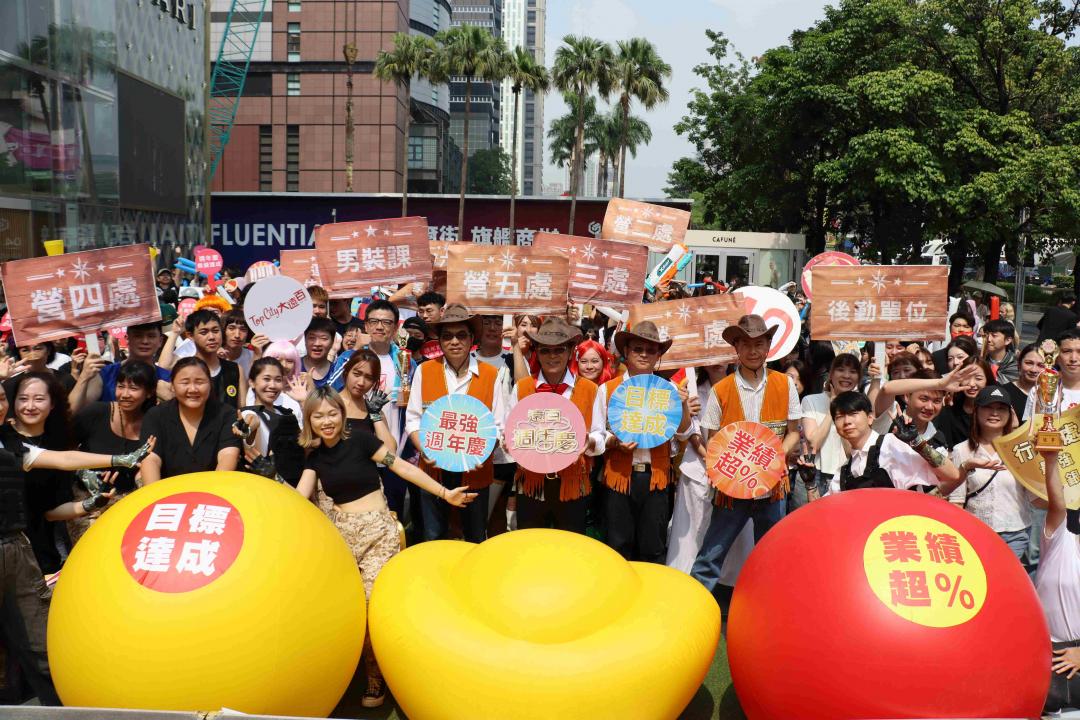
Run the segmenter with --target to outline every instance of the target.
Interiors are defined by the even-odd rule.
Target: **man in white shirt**
[[[441,319],[433,326],[443,353],[442,359],[425,361],[414,373],[406,412],[405,431],[416,448],[423,448],[419,435],[420,424],[424,411],[436,400],[448,394],[467,394],[481,400],[491,411],[497,427],[504,427],[506,407],[507,368],[497,369],[478,361],[470,351],[481,330],[480,318],[472,315],[465,306],[455,303],[447,306]],[[493,459],[489,457],[478,469],[464,473],[442,471],[428,458],[422,455],[421,466],[426,472],[449,489],[464,485],[478,494],[476,500],[460,510],[464,540],[481,543],[486,537],[489,489],[494,479]],[[420,491],[425,540],[444,539],[448,533],[449,505],[427,492]]]

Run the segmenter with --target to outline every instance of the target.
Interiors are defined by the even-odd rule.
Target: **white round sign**
[[[300,336],[306,329],[312,318],[313,303],[307,289],[295,279],[284,275],[276,275],[261,279],[252,286],[244,300],[244,311],[247,324],[254,334],[266,335],[272,340],[292,340]]]
[[[788,296],[775,289],[758,286],[745,286],[733,291],[745,300],[745,313],[760,315],[768,327],[779,326],[774,335],[767,361],[773,361],[783,358],[794,349],[798,341],[801,328],[801,321],[798,310]]]

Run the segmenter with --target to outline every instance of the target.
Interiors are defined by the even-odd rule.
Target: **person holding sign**
[[[592,461],[589,455],[596,455],[603,446],[595,446],[590,442],[586,451],[571,465],[556,473],[540,474],[521,467],[516,482],[518,528],[552,527],[584,534],[586,526],[586,507],[591,490],[590,476]],[[536,377],[530,375],[517,382],[508,402],[508,414],[523,399],[537,393],[554,393],[566,398],[580,411],[591,438],[604,432],[603,415],[594,415],[594,405],[598,388],[594,383],[569,371],[569,364],[574,348],[581,335],[579,328],[570,326],[559,317],[545,319],[538,331],[527,330],[526,334],[536,347],[541,370]]]
[[[626,372],[600,387],[593,408],[593,418],[603,418],[605,430],[589,433],[593,446],[606,448],[606,465],[602,480],[607,489],[604,511],[607,544],[626,558],[663,564],[666,556],[666,541],[670,510],[668,491],[672,473],[672,443],[664,442],[650,449],[639,448],[636,442],[622,442],[607,425],[608,402],[619,386],[632,377],[653,374],[663,354],[670,350],[673,340],[662,340],[655,324],[650,321],[641,321],[630,330],[617,332],[614,337],[615,348],[624,359]],[[682,416],[674,436],[678,441],[688,440],[692,414],[685,387],[678,387],[682,408]]]
[[[799,443],[799,422],[803,414],[794,381],[786,374],[766,369],[765,364],[777,326],[768,327],[761,315],[742,315],[737,324],[724,328],[722,338],[735,348],[738,358],[737,370],[714,386],[700,422],[704,443],[715,432],[727,425],[741,421],[755,422],[767,427],[780,438],[790,466]],[[719,582],[724,560],[746,523],[752,519],[756,542],[786,515],[787,479],[782,478],[770,495],[759,499],[735,499],[717,492],[709,526],[691,573],[712,593]]]
[[[396,519],[387,506],[382,488],[378,463],[448,504],[465,509],[477,496],[461,486],[449,491],[420,469],[402,460],[378,437],[362,430],[351,432],[347,429],[345,403],[336,391],[324,386],[313,391],[305,401],[300,443],[308,452],[297,490],[309,500],[319,485],[334,503],[328,514],[354,555],[369,599],[378,573],[392,557],[400,551],[400,537]],[[363,653],[369,685],[362,700],[363,707],[377,707],[383,703],[385,687],[367,632]]]
[[[445,307],[440,319],[432,324],[443,354],[442,358],[423,362],[414,373],[406,412],[405,431],[415,448],[424,448],[419,433],[423,412],[438,399],[453,394],[468,395],[478,400],[492,412],[497,427],[504,425],[506,397],[500,389],[508,386],[506,368],[497,369],[476,359],[470,351],[482,331],[480,318],[472,315],[464,305],[452,303]],[[464,473],[441,471],[431,459],[423,455],[420,467],[433,476],[444,488],[452,489],[464,486],[478,495],[477,500],[462,511],[462,530],[466,541],[480,543],[486,538],[489,487],[494,479],[493,459],[489,456],[477,469]],[[427,491],[420,496],[425,541],[447,537],[449,516],[436,494]]]

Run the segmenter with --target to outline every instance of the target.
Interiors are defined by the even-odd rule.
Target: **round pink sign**
[[[507,417],[505,428],[505,444],[510,454],[519,465],[530,471],[544,474],[560,472],[577,460],[586,447],[587,433],[583,416],[573,403],[556,393],[546,392],[532,394],[516,404]]]
[[[810,272],[812,268],[818,265],[827,266],[833,266],[837,265],[846,266],[852,266],[861,264],[858,260],[850,255],[839,251],[827,251],[819,254],[811,258],[804,266],[801,277],[801,283],[804,293],[808,300],[812,300],[812,277]]]

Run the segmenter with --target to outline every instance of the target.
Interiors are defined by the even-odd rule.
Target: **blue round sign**
[[[481,401],[469,395],[451,394],[438,399],[427,408],[421,418],[419,433],[423,453],[440,469],[451,472],[467,472],[475,469],[485,462],[494,450],[498,432],[492,413]]]
[[[608,424],[611,432],[623,443],[637,443],[639,448],[650,449],[670,440],[674,435],[682,419],[682,405],[676,385],[654,374],[632,376],[616,388],[608,402]]]

